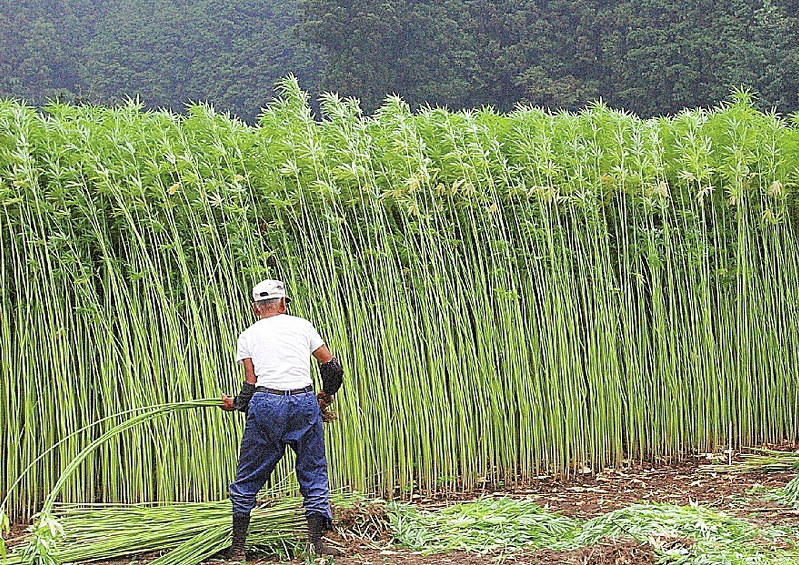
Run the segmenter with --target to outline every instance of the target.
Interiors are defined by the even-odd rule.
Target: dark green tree
[[[756,90],[760,105],[787,113],[799,110],[799,3],[795,0],[735,0],[719,3],[708,0],[439,0],[125,0],[0,0],[0,96],[22,98],[37,105],[57,96],[110,104],[136,96],[149,106],[182,110],[188,101],[203,101],[251,120],[273,95],[273,84],[291,72],[314,97],[325,90],[359,98],[365,111],[374,111],[389,94],[399,94],[415,108],[428,104],[468,109],[488,105],[507,112],[520,103],[573,111],[596,99],[646,115],[674,113],[685,107],[711,106],[728,98],[732,89],[742,86]]]
[[[610,2],[579,0],[496,2],[470,0],[369,2],[365,0],[301,0],[302,34],[308,41],[323,46],[331,58],[321,87],[361,98],[367,111],[378,106],[387,93],[398,93],[413,106],[442,104],[457,108],[488,104],[507,110],[519,103],[574,110],[600,97],[613,106],[623,107],[645,115],[672,113],[687,107],[714,105],[728,98],[732,89],[743,85],[758,91],[762,105],[788,112],[797,110],[799,27],[796,20],[797,4],[794,0],[733,0],[721,4],[707,0],[617,0]]]
[[[88,34],[83,32],[92,26],[91,5],[102,3],[88,0],[0,0],[0,95],[21,98],[33,103],[43,103],[48,98],[64,92],[73,93],[80,90],[78,65],[79,55],[85,44]]]
[[[465,2],[448,0],[443,2],[405,0],[375,3],[365,0],[345,1],[323,0],[300,2],[304,21],[301,27],[302,37],[325,48],[330,55],[330,61],[322,82],[322,89],[360,98],[366,110],[375,109],[389,93],[401,94],[413,107],[428,103],[462,107],[472,107],[487,104],[505,107],[504,82],[496,79],[503,74],[497,61],[504,49],[505,13],[510,3],[475,0]]]
[[[272,96],[274,84],[283,76],[293,73],[309,88],[315,88],[325,58],[318,48],[303,46],[293,33],[296,16],[290,2],[247,0],[224,2],[217,0],[115,0],[87,49],[83,77],[93,99],[114,101],[124,96],[139,96],[146,104],[176,108],[189,101],[208,101],[221,110],[230,110],[246,118],[253,118]]]
[[[289,0],[201,0],[195,1],[177,0],[0,0],[0,96],[21,98],[38,105],[55,96],[77,96],[97,103],[114,103],[129,97],[140,97],[147,106],[181,110],[188,101],[209,101],[221,110],[228,110],[247,118],[253,118],[272,96],[274,84],[289,73],[297,75],[307,89],[315,90],[325,63],[324,55],[318,47],[304,45],[293,32],[298,17],[295,4]]]

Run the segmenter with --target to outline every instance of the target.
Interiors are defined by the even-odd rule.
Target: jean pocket
[[[321,410],[317,397],[312,393],[308,393],[306,399],[304,399],[304,413],[307,423],[312,424],[321,417]]]
[[[254,412],[256,416],[260,419],[275,411],[274,410],[274,405],[271,397],[274,396],[267,393],[256,393],[253,397],[250,403],[250,412]]]

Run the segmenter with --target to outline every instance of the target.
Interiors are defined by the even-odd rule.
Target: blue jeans
[[[332,520],[332,514],[329,499],[329,485],[322,418],[317,398],[313,392],[294,395],[279,395],[258,391],[250,401],[244,434],[242,439],[236,480],[229,486],[234,514],[249,514],[255,505],[256,497],[285,453],[286,444],[296,452],[296,470],[306,514],[319,513]]]

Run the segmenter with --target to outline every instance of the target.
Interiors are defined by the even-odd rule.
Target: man
[[[236,479],[229,487],[233,508],[233,539],[228,558],[244,561],[244,550],[251,510],[255,507],[256,496],[284,454],[286,444],[296,452],[296,471],[307,517],[309,541],[318,555],[341,555],[338,551],[325,543],[321,537],[332,527],[332,518],[321,409],[329,405],[342,382],[343,370],[310,322],[287,314],[288,299],[283,283],[276,280],[264,280],[253,288],[253,310],[259,320],[239,335],[237,347],[237,360],[244,365],[245,379],[240,394],[233,398],[223,394],[223,408],[228,411],[239,410],[248,414],[242,440]],[[319,362],[324,390],[314,396],[310,367],[311,354]]]

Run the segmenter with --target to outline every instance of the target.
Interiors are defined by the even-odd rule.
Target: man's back
[[[256,322],[239,336],[237,348],[237,361],[252,358],[257,379],[256,386],[285,390],[298,389],[311,385],[310,360],[311,353],[323,345],[323,340],[310,322],[302,318],[282,314],[262,319]]]

